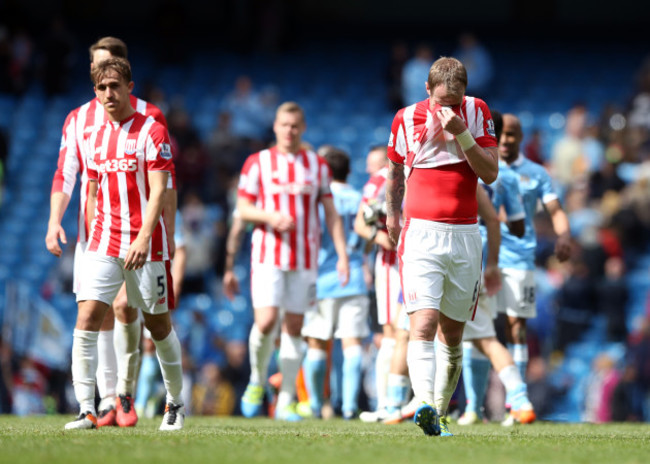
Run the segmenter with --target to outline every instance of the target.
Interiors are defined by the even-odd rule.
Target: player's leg
[[[306,338],[308,346],[307,352],[303,364],[303,368],[308,392],[311,411],[313,416],[318,418],[322,417],[321,409],[324,403],[324,391],[327,368],[327,342],[332,338],[334,325],[334,313],[337,299],[328,298],[318,302],[317,307],[314,311],[308,311],[305,315],[304,324],[302,330],[302,336]]]
[[[462,359],[463,355],[462,340],[466,321],[474,319],[477,312],[481,277],[481,266],[482,244],[477,225],[451,225],[438,227],[439,237],[446,237],[450,244],[445,259],[444,291],[441,299],[439,325],[437,333],[435,394],[436,408],[440,418],[441,436],[452,436],[448,428],[447,410],[452,396],[456,388],[462,369]]]
[[[114,343],[114,330],[115,318],[112,306],[109,306],[99,333],[97,346],[98,348],[98,366],[96,375],[97,383],[97,388],[101,400],[98,409],[98,427],[117,425],[116,420],[116,412],[115,408],[116,400],[117,372],[117,360]]]
[[[347,420],[355,418],[358,412],[358,401],[362,378],[362,359],[363,353],[362,340],[371,333],[368,324],[369,304],[368,297],[364,295],[344,297],[338,310],[337,325],[334,336],[342,341],[343,356],[342,377],[342,410],[343,418]]]
[[[407,355],[409,338],[408,325],[408,316],[404,310],[400,308],[398,319],[398,326],[395,333],[396,344],[391,364],[387,388],[387,407],[389,415],[383,422],[387,424],[395,424],[400,422],[405,418],[403,409],[406,405],[408,401],[411,388],[407,362]]]
[[[251,275],[251,293],[254,312],[254,322],[249,335],[249,358],[251,369],[251,373],[248,385],[241,399],[240,405],[242,413],[245,417],[253,417],[259,415],[262,411],[264,393],[269,363],[274,350],[275,331],[279,316],[279,310],[282,280],[282,271],[269,266],[254,265]]]
[[[78,314],[74,332],[72,352],[72,370],[73,384],[76,398],[80,405],[80,416],[75,420],[65,425],[66,429],[88,429],[97,427],[95,405],[95,380],[98,360],[97,343],[100,329],[110,302],[112,302],[122,283],[121,267],[116,261],[110,258],[101,258],[94,255],[85,255],[85,274],[82,279],[77,293],[78,309]]]
[[[506,325],[507,329],[506,334],[506,338],[508,342],[508,348],[516,365],[519,370],[521,376],[525,379],[529,355],[528,356],[527,336],[526,332],[527,326],[527,319],[520,317],[507,316]]]
[[[160,430],[164,431],[181,429],[184,425],[185,408],[182,395],[183,379],[181,346],[176,333],[172,326],[170,314],[168,310],[167,293],[168,285],[173,284],[167,280],[167,273],[164,262],[146,262],[143,268],[133,271],[125,271],[126,289],[129,306],[141,308],[144,319],[145,327],[150,331],[155,347],[167,395],[165,413]]]
[[[506,394],[511,403],[511,413],[514,420],[523,423],[533,423],[536,419],[534,409],[527,395],[527,387],[518,370],[509,351],[493,336],[475,340],[476,347],[484,353],[489,359],[498,375],[506,390]]]
[[[116,408],[117,412],[116,419],[117,424],[122,427],[136,426],[138,419],[134,403],[134,399],[140,354],[139,349],[141,334],[141,323],[138,309],[128,306],[126,288],[124,284],[113,303],[113,307],[115,314],[115,350],[118,362],[118,376],[116,391],[117,395]]]
[[[150,332],[145,328],[142,335],[142,357],[140,371],[138,377],[137,388],[135,400],[135,408],[139,416],[146,415],[152,418],[152,412],[148,406],[154,395],[159,378],[160,370],[156,355],[156,350]]]

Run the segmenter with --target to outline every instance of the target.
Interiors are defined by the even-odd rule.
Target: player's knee
[[[153,316],[145,316],[145,326],[151,333],[153,340],[159,341],[165,339],[170,333],[172,328],[169,313],[165,313],[165,314]]]

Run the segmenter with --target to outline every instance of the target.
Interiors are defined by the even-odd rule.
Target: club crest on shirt
[[[496,137],[494,122],[491,118],[487,122],[487,131],[490,136],[495,137]]]
[[[160,146],[160,156],[164,159],[168,160],[172,158],[171,144],[163,143]]]
[[[138,142],[134,139],[127,139],[125,145],[125,154],[130,155],[134,154],[136,150],[136,144]]]

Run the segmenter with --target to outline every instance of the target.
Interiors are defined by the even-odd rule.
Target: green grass
[[[0,415],[0,463],[40,462],[73,464],[80,463],[146,463],[175,462],[186,464],[205,462],[224,464],[272,463],[399,464],[454,464],[603,463],[613,464],[650,462],[650,424],[587,425],[543,423],[505,428],[497,424],[466,427],[452,426],[453,438],[426,437],[412,422],[392,426],[339,421],[307,421],[297,424],[282,423],[261,419],[188,417],[184,431],[163,433],[157,430],[161,418],[153,420],[142,419],[134,429],[104,428],[94,431],[64,431],[63,426],[73,416],[52,416],[21,418]]]

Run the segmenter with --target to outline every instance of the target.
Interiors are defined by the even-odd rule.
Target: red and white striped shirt
[[[388,168],[384,167],[374,174],[363,187],[363,193],[362,202],[366,204],[372,201],[383,203],[386,201],[386,183],[388,172]],[[386,266],[391,266],[396,264],[397,260],[397,255],[395,250],[385,250],[381,247],[378,247],[377,255],[376,259]],[[378,226],[386,230],[386,221],[384,217],[379,223]]]
[[[331,195],[330,187],[331,177],[329,167],[323,159],[311,150],[302,150],[296,154],[285,154],[278,151],[277,146],[251,155],[247,159],[242,170],[239,183],[238,195],[251,201],[255,206],[269,212],[279,212],[291,216],[295,223],[295,229],[283,233],[276,231],[268,224],[257,224],[252,239],[252,262],[271,265],[284,270],[292,270],[317,269],[317,263],[321,231],[319,217],[318,204],[321,198]]]
[[[396,115],[393,121],[388,147],[388,157],[393,162],[406,165],[405,172],[408,184],[404,213],[405,218],[417,218],[450,223],[467,224],[476,222],[478,206],[476,199],[477,176],[469,165],[461,148],[453,135],[443,129],[439,120],[435,113],[442,108],[438,104],[431,111],[428,99],[402,109]],[[488,107],[484,101],[474,97],[464,96],[461,104],[451,108],[462,119],[479,146],[485,148],[497,146],[492,118]]]
[[[88,240],[88,231],[86,223],[86,205],[88,189],[88,179],[86,169],[86,161],[88,154],[83,152],[85,141],[96,129],[108,121],[108,117],[103,107],[97,98],[96,98],[70,112],[67,117],[63,126],[62,135],[57,169],[53,179],[51,193],[62,192],[72,197],[77,174],[80,174],[80,202],[78,214],[78,230],[77,241],[83,243]],[[167,129],[166,119],[158,107],[138,98],[130,94],[130,103],[136,111],[147,116],[151,116]],[[173,171],[171,188],[175,188],[175,173]]]
[[[128,250],[140,230],[144,218],[149,196],[148,173],[152,171],[172,171],[173,167],[171,148],[166,128],[152,118],[136,112],[130,117],[118,123],[108,121],[89,136],[87,150],[90,154],[87,161],[87,172],[89,181],[98,180],[98,190],[95,220],[91,227],[91,234],[87,250],[111,257],[125,258]],[[168,243],[164,222],[161,216],[153,232],[147,261],[160,261],[169,259]]]

